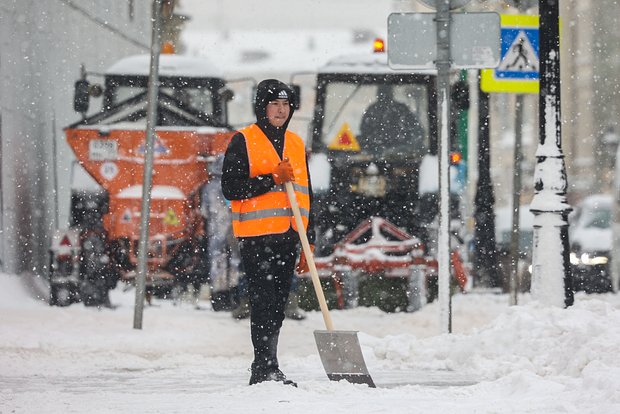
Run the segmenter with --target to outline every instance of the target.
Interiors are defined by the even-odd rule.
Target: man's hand
[[[288,159],[284,157],[284,160],[279,163],[276,167],[272,174],[274,181],[276,185],[280,185],[286,182],[294,180],[294,176],[293,169]]]
[[[309,271],[309,266],[304,252],[303,249],[302,250],[299,261],[296,266],[296,272],[299,274],[308,273]],[[311,244],[310,247],[311,252],[315,252],[314,251],[315,246]]]

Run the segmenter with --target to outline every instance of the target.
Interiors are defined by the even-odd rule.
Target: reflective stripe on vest
[[[268,192],[258,196],[242,200],[235,200],[231,201],[233,232],[236,237],[250,237],[263,235],[284,233],[291,228],[297,229],[286,191],[283,185],[277,185]],[[304,226],[307,230],[310,205],[307,170],[304,144],[300,137],[291,132],[285,131],[283,158],[288,158],[293,168],[295,179],[293,186],[300,209]],[[256,177],[260,175],[271,174],[281,160],[272,144],[259,127],[255,124],[239,131],[243,134],[245,138],[251,177]]]

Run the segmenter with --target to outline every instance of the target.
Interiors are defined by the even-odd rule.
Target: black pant
[[[248,283],[248,290],[251,309],[250,317],[251,323],[251,336],[254,349],[254,362],[252,366],[253,371],[267,372],[278,369],[277,350],[278,339],[284,316],[284,311],[291,285],[299,244],[287,237],[279,238],[271,236],[265,237],[244,238],[239,241],[240,252]]]

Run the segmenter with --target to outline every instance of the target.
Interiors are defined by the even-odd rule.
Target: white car
[[[610,263],[610,253],[612,249],[612,235],[611,224],[613,201],[612,196],[607,194],[596,194],[585,198],[576,205],[575,213],[571,218],[571,222],[569,239],[571,246],[570,258],[573,276],[573,290],[583,290],[589,293],[606,292],[611,290]]]

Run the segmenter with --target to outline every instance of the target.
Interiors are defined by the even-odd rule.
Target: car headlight
[[[609,260],[607,256],[599,255],[588,253],[582,253],[579,255],[574,252],[570,252],[570,260],[571,264],[576,265],[582,264],[588,266],[603,265],[607,264]]]
[[[607,264],[608,260],[608,257],[604,256],[596,255],[591,255],[587,253],[585,253],[581,255],[581,261],[583,264],[592,266],[595,265],[602,265]]]

